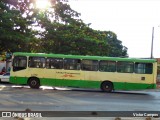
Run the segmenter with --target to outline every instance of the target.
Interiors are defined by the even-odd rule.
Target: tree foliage
[[[41,10],[36,7],[35,0],[0,0],[0,51],[9,51],[13,52],[17,51],[36,52],[58,53],[69,54],[92,55],[115,56],[127,56],[127,47],[123,46],[121,41],[117,39],[116,34],[110,31],[100,31],[90,28],[89,24],[85,24],[80,18],[80,14],[72,9],[71,8],[66,0],[50,0],[52,4],[50,8]]]
[[[106,40],[108,43],[108,48],[107,46],[108,51],[108,55],[106,56],[118,57],[116,56],[123,57],[127,57],[128,56],[127,52],[128,48],[122,45],[122,41],[121,41],[117,39],[117,35],[114,33],[110,31],[105,31],[103,32],[106,36]]]
[[[3,2],[4,1],[0,1],[0,35],[0,51],[28,51],[30,49],[30,45],[29,45],[34,39],[33,33],[29,27],[28,27],[29,25],[26,20],[27,19],[23,18],[21,12],[20,14],[20,10],[16,9],[12,4],[8,4],[7,1]]]

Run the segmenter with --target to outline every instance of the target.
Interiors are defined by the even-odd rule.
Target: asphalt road
[[[28,109],[32,111],[160,111],[160,89],[149,91],[115,91],[111,93],[105,93],[98,90],[93,90],[66,88],[61,88],[45,87],[43,86],[39,89],[31,89],[27,86],[20,86],[9,84],[0,84],[0,111],[24,111]],[[94,113],[92,114],[96,114],[98,113]]]

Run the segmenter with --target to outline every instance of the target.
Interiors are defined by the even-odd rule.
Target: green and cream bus
[[[110,92],[113,90],[133,90],[148,89],[152,89],[156,88],[157,64],[156,59],[149,59],[127,58],[112,57],[90,56],[70,55],[56,54],[34,53],[27,53],[17,52],[13,54],[12,68],[11,70],[10,83],[17,84],[23,84],[28,85],[32,88],[38,88],[43,85],[44,86],[55,86],[68,87],[91,88],[97,88],[103,90],[101,91]]]

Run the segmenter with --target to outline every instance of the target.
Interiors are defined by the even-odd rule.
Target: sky
[[[118,39],[122,41],[122,45],[127,46],[128,50],[129,57],[135,57],[146,58],[151,57],[151,53],[152,33],[152,28],[154,27],[153,51],[153,57],[156,58],[160,58],[160,0],[69,0],[69,4],[73,10],[78,11],[76,12],[82,13],[80,17],[86,24],[91,23],[90,27],[96,30],[109,31],[111,31],[117,34]]]

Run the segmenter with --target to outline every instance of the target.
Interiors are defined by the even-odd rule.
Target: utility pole
[[[154,26],[152,29],[152,36],[151,49],[151,60],[153,57],[153,47],[154,35]]]

